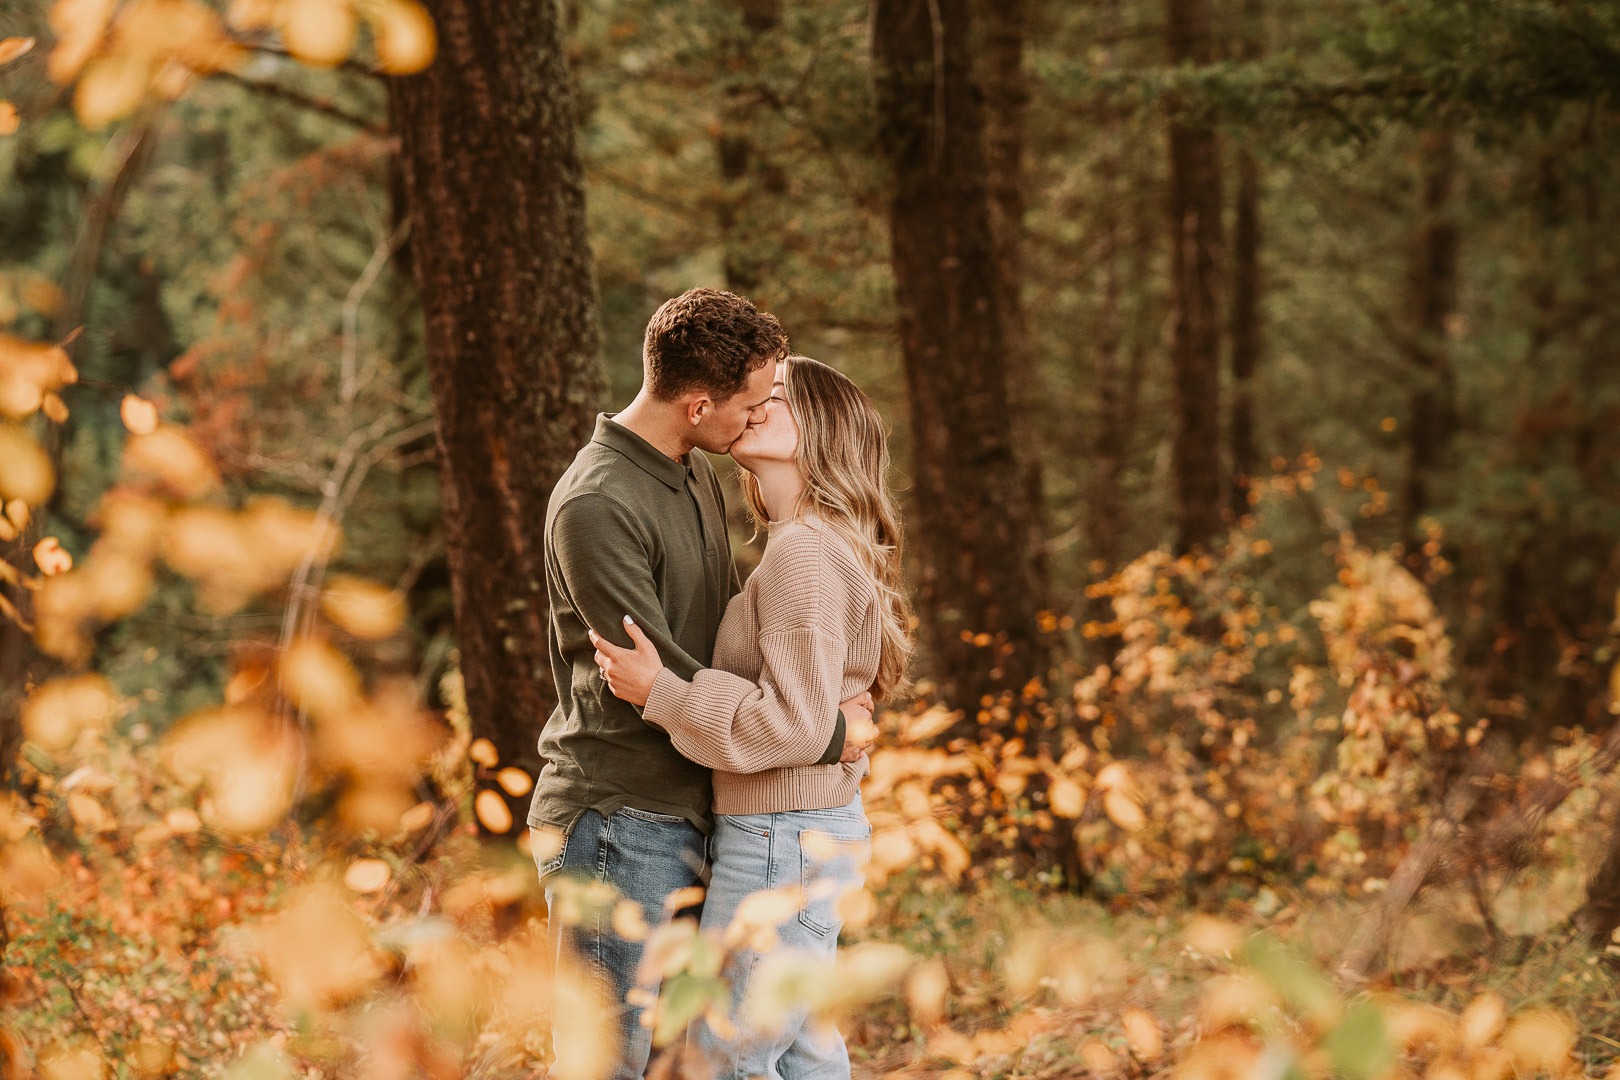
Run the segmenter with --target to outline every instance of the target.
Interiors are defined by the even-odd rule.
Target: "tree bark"
[[[1263,347],[1263,326],[1260,308],[1263,286],[1260,263],[1261,233],[1259,168],[1253,154],[1245,147],[1236,150],[1237,189],[1234,226],[1231,325],[1231,363],[1232,399],[1229,429],[1231,465],[1231,510],[1234,521],[1249,513],[1249,491],[1260,461],[1255,431],[1253,381]],[[1242,11],[1244,25],[1237,52],[1240,58],[1251,63],[1262,55],[1261,28],[1262,0],[1244,0]]]
[[[1039,425],[1035,422],[1036,412],[1044,398],[1040,369],[1029,334],[1022,302],[1024,222],[1027,204],[1025,130],[1030,94],[1024,64],[1025,43],[1028,35],[1028,0],[978,0],[973,15],[981,28],[986,136],[985,146],[991,229],[999,270],[997,277],[1004,343],[1004,365],[1008,374],[1008,405],[1021,420],[1014,427],[1014,451],[1018,455],[1031,510],[1029,548],[1038,581],[1049,580],[1046,552],[1047,523]]]
[[[536,737],[556,699],[547,660],[547,598],[542,539],[546,504],[556,479],[589,437],[603,390],[592,266],[586,231],[583,172],[576,144],[575,109],[556,8],[550,0],[513,5],[494,0],[425,0],[439,28],[439,56],[425,72],[391,82],[391,122],[399,136],[404,196],[412,228],[412,260],[423,304],[426,348],[437,419],[442,503],[461,666],[474,733],[492,740],[503,762],[537,772]]]
[[[919,557],[919,601],[936,681],[946,702],[968,710],[964,732],[976,732],[975,714],[987,696],[1046,675],[1048,647],[1035,622],[1041,583],[1028,549],[1033,510],[1014,446],[1004,355],[1003,288],[992,233],[980,98],[971,80],[969,0],[873,0],[873,42],[881,144],[892,171],[894,188],[889,214],[900,340],[908,386],[916,479],[913,523]]]
[[[1421,520],[1431,508],[1431,482],[1434,472],[1444,464],[1456,423],[1455,389],[1447,342],[1449,326],[1457,307],[1458,232],[1449,214],[1456,166],[1454,137],[1447,131],[1432,131],[1422,135],[1422,219],[1412,262],[1412,298],[1415,325],[1407,356],[1413,377],[1409,408],[1408,466],[1403,507],[1403,530],[1409,567],[1420,568],[1425,540]]]
[[[1208,544],[1221,527],[1222,485],[1220,426],[1220,330],[1217,310],[1218,260],[1222,245],[1220,157],[1216,133],[1205,124],[1178,118],[1171,121],[1169,133],[1172,258],[1172,373],[1176,425],[1172,453],[1176,500],[1176,547],[1183,552]],[[1167,33],[1170,63],[1206,65],[1214,58],[1208,0],[1167,0]]]
[[[759,57],[763,37],[780,26],[783,0],[731,0],[726,17],[735,20],[722,31],[719,42],[722,77],[726,82],[722,93],[721,122],[714,140],[722,183],[717,216],[723,250],[723,268],[727,289],[746,296],[755,292],[763,281],[760,249],[751,242],[744,221],[758,155],[753,132],[754,114],[761,100]]]

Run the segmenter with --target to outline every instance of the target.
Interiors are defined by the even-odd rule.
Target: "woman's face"
[[[787,401],[784,382],[786,364],[778,366],[776,380],[762,420],[751,423],[731,447],[731,456],[744,468],[754,472],[756,465],[772,462],[795,462],[799,440],[799,430]]]

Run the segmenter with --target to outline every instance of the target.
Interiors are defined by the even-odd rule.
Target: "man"
[[[546,763],[536,785],[528,818],[549,905],[564,873],[604,881],[641,906],[648,924],[661,922],[665,897],[701,880],[710,821],[710,771],[680,756],[665,733],[643,721],[638,711],[605,688],[588,634],[593,628],[622,645],[630,643],[621,620],[629,614],[657,647],[666,665],[687,680],[709,663],[724,607],[739,586],[729,547],[722,490],[703,452],[725,453],[751,422],[763,421],[778,363],[787,356],[787,340],[776,319],[735,294],[696,288],[665,303],[651,318],[643,342],[644,385],[631,405],[617,415],[599,415],[595,435],[558,482],[548,505],[545,542],[550,617],[548,644],[559,703],[543,729],[538,748]],[[640,1024],[640,1007],[627,1001],[641,956],[641,944],[621,938],[601,919],[570,928],[552,922],[552,947],[558,956],[566,939],[601,970],[619,1008],[621,1045],[615,1076],[631,1080],[644,1073],[651,1051],[651,1031]],[[818,761],[784,758],[777,766],[836,762],[846,751],[848,723],[870,726],[869,696],[826,718],[827,744]]]

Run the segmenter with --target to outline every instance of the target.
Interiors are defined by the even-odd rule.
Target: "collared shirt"
[[[599,674],[587,628],[629,648],[622,620],[628,613],[655,644],[665,665],[685,680],[710,664],[715,638],[728,601],[740,588],[729,547],[723,494],[713,467],[699,450],[675,461],[605,414],[599,415],[594,435],[558,482],[548,503],[545,538],[549,603],[548,650],[559,701],[540,734],[539,751],[545,763],[533,792],[528,824],[568,830],[586,808],[608,815],[625,806],[685,818],[706,832],[711,827],[711,771],[681,756],[666,733],[644,721],[638,709],[614,696]]]

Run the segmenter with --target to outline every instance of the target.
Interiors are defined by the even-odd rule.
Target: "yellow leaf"
[[[188,808],[178,807],[167,812],[164,817],[164,824],[176,834],[190,834],[199,831],[201,827],[201,821],[196,812]]]
[[[409,75],[425,69],[433,60],[436,49],[436,33],[432,18],[416,0],[375,0],[369,11],[376,38],[376,47],[379,63],[383,70],[394,75]]]
[[[117,826],[100,802],[90,795],[75,791],[68,795],[67,802],[70,814],[76,822],[88,829],[99,832],[115,830]]]
[[[322,594],[321,608],[333,622],[356,637],[368,640],[378,640],[390,636],[400,628],[405,618],[405,601],[402,594],[371,581],[351,576],[337,576]]]
[[[90,62],[80,78],[74,94],[74,108],[82,124],[93,131],[131,115],[140,104],[150,83],[152,72],[149,61],[127,54],[116,54],[98,58]]]
[[[748,947],[760,952],[768,951],[776,942],[778,927],[794,917],[804,908],[805,895],[802,887],[788,886],[771,889],[763,889],[750,894],[739,904],[731,922],[726,928],[723,939],[728,948]]]
[[[1127,1043],[1135,1056],[1146,1062],[1155,1062],[1163,1055],[1163,1039],[1157,1022],[1153,1016],[1141,1008],[1126,1008],[1121,1017]]]
[[[567,841],[567,834],[557,829],[543,826],[529,828],[529,853],[540,863],[548,862],[562,853]]]
[[[492,768],[498,763],[498,753],[492,742],[486,738],[479,737],[472,742],[468,749],[468,756],[474,762],[487,768]]]
[[[1471,1050],[1489,1045],[1503,1029],[1506,1013],[1506,1006],[1501,996],[1492,991],[1485,991],[1475,998],[1464,1010],[1460,1018],[1463,1044]]]
[[[1117,1070],[1119,1063],[1115,1053],[1099,1040],[1092,1039],[1083,1044],[1079,1051],[1080,1059],[1089,1071],[1095,1074],[1108,1074]]]
[[[125,445],[122,466],[125,473],[157,479],[181,499],[192,499],[207,494],[219,485],[219,477],[207,455],[188,433],[172,425],[161,425],[149,434],[132,436]]]
[[[555,1034],[555,1058],[552,1071],[557,1080],[600,1080],[610,1073],[617,1051],[618,1042],[616,1013],[604,999],[599,978],[572,963],[560,965],[556,975],[556,989],[552,999],[552,1023]]]
[[[31,437],[20,429],[10,425],[0,424],[0,499],[21,501],[28,504],[38,506],[46,503],[54,490],[55,480],[54,470],[47,454]]]
[[[281,9],[281,29],[283,41],[288,51],[301,60],[314,66],[334,66],[347,57],[353,47],[357,26],[356,12],[350,0],[284,0]]]
[[[424,801],[417,803],[410,808],[400,817],[399,828],[403,831],[408,833],[418,831],[426,827],[431,823],[436,812],[433,804]]]
[[[906,982],[906,997],[913,1019],[925,1026],[937,1024],[944,1019],[950,985],[948,972],[940,960],[932,959],[916,967],[909,975]]]
[[[706,890],[701,886],[688,886],[676,890],[670,893],[664,898],[663,907],[673,914],[689,907],[695,907],[701,904],[706,894]]]
[[[44,537],[35,544],[32,550],[32,556],[39,569],[47,576],[64,573],[72,568],[73,562],[71,555],[62,547],[57,537]]]
[[[39,1066],[41,1080],[101,1080],[106,1074],[105,1062],[95,1050],[85,1047],[75,1049],[57,1050],[42,1056]]]
[[[69,417],[69,410],[60,395],[54,392],[48,392],[43,395],[41,403],[41,410],[45,416],[55,423],[65,423]]]
[[[293,701],[322,722],[334,723],[355,709],[361,698],[360,678],[348,659],[324,642],[305,638],[294,643],[282,657],[280,668],[282,684]]]
[[[479,792],[475,800],[475,812],[478,819],[489,832],[497,834],[506,834],[513,826],[513,817],[510,809],[500,794],[492,790],[486,789]]]
[[[1066,777],[1059,777],[1052,780],[1048,790],[1048,802],[1052,812],[1056,816],[1071,819],[1079,818],[1083,812],[1085,804],[1085,792],[1078,783]]]
[[[1575,1028],[1564,1015],[1549,1009],[1533,1009],[1514,1018],[1502,1036],[1501,1046],[1510,1055],[1520,1075],[1531,1075],[1537,1073],[1560,1074],[1568,1064],[1576,1036]]]
[[[99,675],[87,674],[51,680],[43,684],[29,696],[22,709],[21,722],[26,737],[48,751],[57,752],[70,746],[82,730],[103,730],[111,720],[115,699],[111,685]]]
[[[45,395],[77,381],[78,375],[67,353],[61,346],[23,340],[0,333],[0,414],[16,419],[29,416],[44,404]]]
[[[386,862],[378,859],[359,859],[351,863],[346,872],[343,879],[345,886],[357,893],[367,894],[379,891],[386,885],[392,876],[392,872]]]
[[[35,44],[35,39],[31,37],[11,37],[0,40],[0,65],[8,64],[31,51]]]
[[[937,704],[917,715],[905,718],[902,723],[902,740],[913,743],[923,742],[943,733],[954,725],[960,717],[960,713]]]
[[[0,100],[0,136],[8,136],[13,134],[19,129],[20,119],[18,111],[15,105],[9,101]]]
[[[1106,791],[1104,798],[1104,808],[1109,818],[1121,828],[1127,831],[1135,831],[1142,828],[1146,823],[1145,815],[1139,806],[1120,789]]]
[[[126,428],[132,433],[138,435],[150,435],[157,429],[159,420],[158,411],[153,403],[135,394],[126,394],[121,401],[120,410],[120,417]]]
[[[354,997],[382,973],[365,928],[334,885],[305,886],[292,896],[279,914],[263,923],[255,935],[258,955],[285,999],[294,1006],[327,1006]]]
[[[529,794],[533,787],[533,780],[525,770],[515,767],[507,767],[499,770],[496,774],[496,781],[508,794],[515,798]]]
[[[614,932],[623,940],[629,942],[645,941],[650,929],[646,921],[644,913],[640,905],[634,901],[625,899],[618,902],[614,907],[611,920]]]
[[[278,6],[275,0],[231,0],[226,17],[228,23],[237,29],[249,32],[274,28]]]

